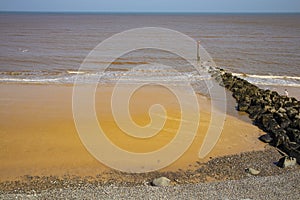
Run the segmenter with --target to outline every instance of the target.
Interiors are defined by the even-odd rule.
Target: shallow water
[[[203,46],[209,53],[218,66],[228,69],[241,75],[248,74],[247,79],[254,84],[280,86],[300,87],[300,31],[300,14],[254,14],[250,15],[232,14],[167,15],[163,14],[159,15],[110,14],[38,14],[28,13],[24,14],[8,13],[0,13],[0,82],[43,83],[72,83],[77,76],[76,72],[87,55],[97,44],[116,33],[130,29],[148,26],[170,28],[186,34],[196,40],[201,40]],[[126,54],[111,64],[111,68],[105,75],[109,80],[123,76],[125,70],[150,61],[159,63],[167,60],[170,66],[178,64],[181,60],[168,53],[157,50],[142,50]],[[152,71],[152,75],[148,72],[140,73],[133,76],[160,76],[166,80],[180,80],[180,78],[171,73]],[[79,75],[86,82],[96,80],[99,75],[96,69]],[[196,80],[202,78],[186,69],[184,63],[181,70],[183,77],[192,77]]]

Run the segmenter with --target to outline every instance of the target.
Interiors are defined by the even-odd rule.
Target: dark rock
[[[247,110],[249,107],[249,103],[245,102],[242,102],[238,104],[238,110],[241,111],[247,111]]]
[[[255,121],[260,121],[257,119],[261,118],[262,113],[260,111],[256,111],[254,112],[248,116]]]
[[[286,110],[287,116],[291,119],[293,119],[298,113],[299,112],[295,109],[291,107],[287,107]]]
[[[294,105],[292,101],[285,101],[284,104],[285,107],[292,107]]]
[[[287,134],[291,141],[293,141],[299,144],[300,144],[300,130],[296,129],[288,128],[287,130]]]
[[[243,94],[239,92],[237,92],[233,94],[233,97],[237,100],[235,101],[240,102],[242,97],[243,97]]]
[[[280,124],[286,120],[288,120],[289,119],[286,113],[275,112],[274,114],[273,112],[274,119]]]
[[[248,113],[250,118],[252,119],[256,119],[257,117],[261,112],[261,107],[259,106],[250,106],[247,110],[246,112]]]
[[[300,149],[300,144],[299,144],[295,142],[290,142],[289,145],[290,148],[289,153],[290,155],[291,150],[296,149]]]
[[[284,129],[288,128],[291,123],[292,123],[291,120],[287,119],[289,118],[284,118],[280,121],[283,121],[280,123],[280,127]]]
[[[259,139],[264,142],[267,143],[268,143],[272,142],[273,138],[268,134],[266,134],[261,136],[260,135]]]
[[[263,111],[264,113],[268,112],[272,112],[271,111],[273,107],[269,105],[266,105],[266,103],[263,107]]]
[[[273,140],[272,142],[273,146],[277,147],[282,146],[288,147],[290,145],[288,145],[290,141],[287,135],[286,136],[286,131],[282,129],[279,129],[271,133],[273,134],[272,136]]]
[[[264,142],[269,143],[279,148],[291,156],[296,157],[298,162],[300,162],[300,101],[292,97],[282,96],[274,91],[260,89],[256,86],[251,84],[247,81],[235,76],[225,71],[225,70],[219,69],[212,71],[212,75],[219,83],[232,92],[232,96],[236,99],[237,105],[237,110],[248,113],[250,118],[253,119],[254,124],[258,126],[265,131],[269,133],[258,138]]]
[[[291,123],[290,126],[291,128],[298,129],[300,130],[300,119],[295,118]]]
[[[291,157],[297,158],[296,159],[298,164],[300,164],[300,149],[299,148],[297,149],[293,149],[289,152]]]
[[[262,115],[262,117],[261,122],[263,126],[266,130],[270,130],[269,127],[269,125],[271,121],[271,120],[275,119],[273,118],[273,114],[266,114]]]

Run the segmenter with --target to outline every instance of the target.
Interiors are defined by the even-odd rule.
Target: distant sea
[[[24,83],[64,84],[73,82],[80,64],[90,51],[99,43],[112,35],[132,28],[149,27],[160,27],[172,29],[183,33],[197,40],[201,40],[203,46],[218,66],[229,70],[241,76],[247,74],[246,79],[255,84],[275,86],[287,86],[300,87],[300,14],[169,14],[144,14],[96,13],[92,14],[80,13],[0,13],[0,82],[5,83],[13,82]],[[153,51],[135,52],[122,57],[112,64],[113,69],[106,72],[106,76],[111,78],[121,76],[124,70],[136,65],[145,63],[149,60],[156,62],[163,59],[177,62],[168,54],[152,50]],[[90,71],[83,74],[87,81],[93,81],[98,71]],[[162,78],[172,79],[172,73],[162,73]],[[182,72],[189,76],[194,76],[193,72],[185,71],[184,66]]]

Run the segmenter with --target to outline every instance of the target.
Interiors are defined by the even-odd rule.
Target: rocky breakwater
[[[212,75],[222,86],[231,91],[233,96],[237,102],[237,110],[248,113],[254,124],[266,132],[268,134],[261,136],[260,139],[284,151],[288,156],[296,158],[298,163],[300,164],[300,101],[299,101],[293,97],[283,96],[274,91],[261,89],[258,87],[241,78],[235,76],[221,69],[216,70],[211,70]]]

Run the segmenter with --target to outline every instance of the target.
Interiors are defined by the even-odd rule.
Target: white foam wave
[[[241,78],[246,80],[251,83],[257,85],[262,85],[279,86],[283,86],[300,87],[300,77],[296,76],[288,76],[270,75],[261,75],[247,74],[235,73],[231,73],[234,75]]]
[[[74,83],[77,78],[77,82],[84,83],[107,82],[116,81],[121,78],[125,81],[130,82],[142,82],[144,81],[165,82],[169,81],[173,83],[179,83],[186,80],[195,81],[199,81],[209,79],[211,78],[208,74],[204,75],[194,72],[180,73],[176,73],[169,71],[161,71],[159,72],[155,70],[151,72],[149,71],[133,71],[129,72],[119,71],[93,72],[71,71],[67,71],[67,73],[63,73],[56,75],[47,75],[43,74],[32,76],[27,76],[23,74],[19,75],[13,75],[3,74],[3,76],[0,75],[0,82],[5,82],[14,83],[12,82],[21,83],[62,83]]]
[[[152,80],[156,82],[171,82],[174,84],[178,84],[183,81],[188,80],[195,83],[211,79],[210,75],[206,72],[214,69],[208,65],[203,64],[202,67],[204,71],[202,74],[196,71],[184,72],[176,72],[168,70],[159,70],[159,68],[149,68],[141,70],[123,71],[125,70],[117,71],[107,71],[103,72],[89,71],[78,71],[68,70],[57,73],[50,72],[49,74],[42,72],[41,73],[37,72],[32,73],[28,72],[4,72],[0,73],[0,82],[17,83],[31,83],[46,84],[50,83],[65,84],[63,83],[72,84],[76,80],[81,83],[110,82],[114,82],[121,78],[129,83],[134,81],[135,82],[140,82]],[[258,85],[287,86],[300,87],[300,76],[256,75],[258,74],[252,74],[232,73],[236,76],[246,80],[253,84]]]
[[[83,74],[87,72],[79,71],[67,71],[68,74]]]
[[[232,73],[232,75],[233,75],[246,78],[249,77],[253,78],[268,79],[289,79],[300,80],[300,77],[298,76],[287,76],[271,75],[262,75],[248,74],[236,73]]]

